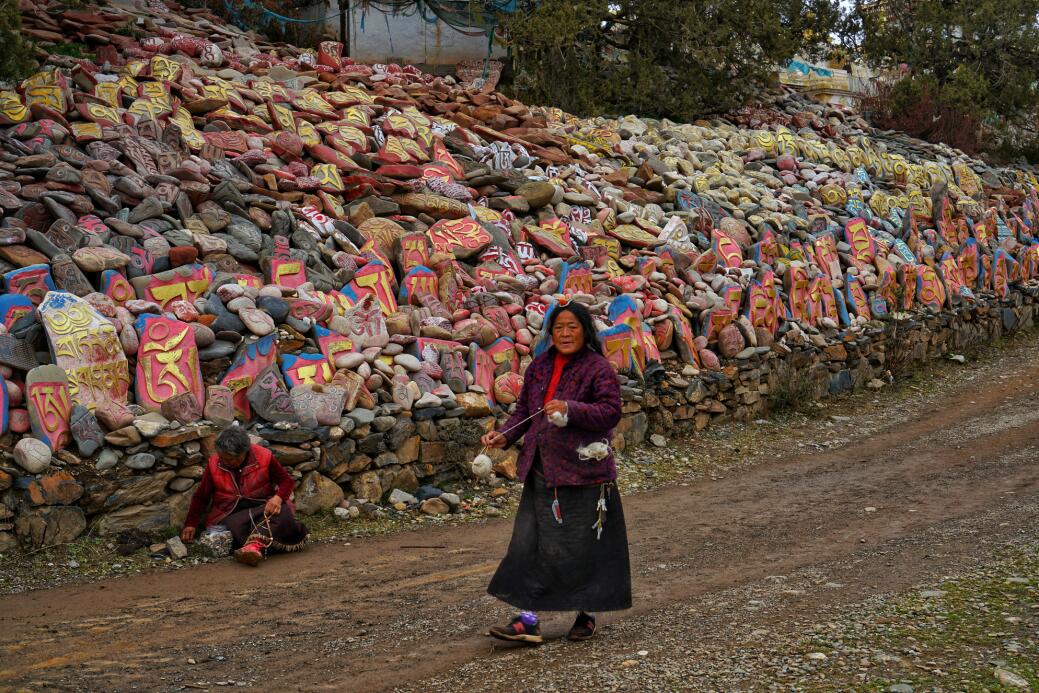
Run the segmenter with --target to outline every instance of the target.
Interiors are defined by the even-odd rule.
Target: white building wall
[[[488,41],[486,35],[468,36],[457,31],[443,22],[428,23],[417,13],[409,16],[386,14],[373,9],[366,12],[357,7],[350,9],[350,56],[356,60],[371,63],[397,62],[403,64],[452,65],[463,59],[485,59],[488,53]],[[334,13],[337,8],[336,0],[331,0],[329,7],[315,7],[310,10],[310,19]],[[339,38],[339,22],[337,16],[326,23],[326,32]],[[494,45],[491,57],[504,57],[507,51],[500,46]]]

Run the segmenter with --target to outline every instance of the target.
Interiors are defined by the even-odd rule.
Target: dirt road
[[[397,688],[452,690],[463,681],[469,689],[497,690],[510,685],[509,668],[533,663],[536,651],[493,648],[483,629],[508,616],[509,610],[485,595],[484,587],[508,541],[511,523],[504,520],[355,541],[352,545],[321,545],[250,570],[227,562],[190,569],[0,597],[0,689],[177,690],[232,684],[264,690],[383,690]],[[1039,475],[1034,459],[1039,437],[1039,366],[1020,361],[1012,378],[979,378],[942,398],[939,407],[899,412],[899,422],[854,438],[839,448],[805,455],[777,454],[775,459],[714,481],[702,480],[626,498],[636,600],[634,610],[604,618],[606,647],[623,649],[641,621],[713,595],[778,576],[815,571],[835,582],[833,588],[800,600],[793,589],[784,609],[799,611],[909,586],[946,568],[985,557],[993,546],[1039,520]],[[547,621],[547,635],[559,637],[570,624],[562,617]],[[581,681],[607,680],[593,671],[583,671]],[[562,673],[555,684],[567,688]]]

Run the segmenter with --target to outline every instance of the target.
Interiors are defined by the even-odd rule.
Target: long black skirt
[[[619,493],[614,483],[590,486],[547,488],[544,477],[531,471],[525,483],[508,551],[488,587],[489,594],[521,610],[604,612],[630,608],[632,603],[629,558],[625,522]],[[557,496],[562,523],[554,515],[552,505]],[[600,514],[598,507],[600,499],[605,500],[606,510]],[[600,517],[602,521],[601,535],[598,530]]]
[[[304,548],[309,532],[305,525],[298,522],[291,507],[283,503],[280,513],[272,517],[265,519],[263,503],[249,507],[239,507],[220,522],[232,532],[234,549],[240,548],[250,541],[255,540],[270,550],[292,552]]]

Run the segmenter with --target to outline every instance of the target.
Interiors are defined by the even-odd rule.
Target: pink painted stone
[[[743,336],[738,327],[734,324],[729,323],[720,331],[718,339],[718,348],[721,355],[727,358],[732,358],[745,347],[745,341]]]
[[[6,386],[8,397],[8,405],[12,407],[16,407],[22,404],[23,400],[23,390],[19,385],[11,381],[5,380],[4,382]]]
[[[777,168],[782,171],[787,172],[793,172],[797,171],[797,161],[793,156],[785,154],[778,157],[777,162]]]
[[[715,353],[708,349],[704,348],[699,351],[700,360],[704,367],[709,370],[718,370],[721,368],[719,359]]]
[[[176,300],[171,302],[167,305],[167,309],[173,313],[178,319],[184,322],[193,322],[197,321],[199,314],[194,305],[184,300]]]
[[[23,434],[28,432],[30,428],[30,421],[28,411],[24,409],[11,409],[9,413],[9,428],[12,433]]]

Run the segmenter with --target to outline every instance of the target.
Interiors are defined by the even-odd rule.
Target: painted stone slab
[[[712,236],[712,249],[717,257],[720,258],[725,267],[732,268],[737,268],[741,266],[743,260],[742,256],[742,252],[738,243],[729,236],[721,231],[715,230]]]
[[[845,301],[848,311],[858,316],[867,320],[872,319],[869,303],[864,289],[861,282],[857,276],[849,273],[846,277],[845,282]]]
[[[173,396],[187,392],[193,393],[199,402],[204,401],[204,384],[201,376],[197,349],[193,330],[187,324],[166,318],[142,314],[134,325],[140,335],[135,384],[137,403],[146,409],[159,411],[163,402]]]
[[[840,279],[842,276],[840,266],[839,257],[837,253],[836,244],[832,235],[826,234],[814,240],[814,246],[816,261],[819,266],[827,275],[831,279]]]
[[[925,264],[916,266],[916,295],[919,302],[935,311],[941,310],[946,301],[946,290],[933,267]]]
[[[606,232],[625,243],[636,248],[648,248],[660,242],[657,237],[633,224],[620,224]]]
[[[304,353],[296,355],[282,355],[281,369],[286,385],[290,388],[304,384],[315,385],[322,385],[331,381],[333,372],[328,360],[324,354],[309,354]]]
[[[28,297],[34,305],[39,305],[43,300],[47,292],[56,289],[48,264],[40,264],[10,271],[4,274],[4,289],[6,293],[18,294]]]
[[[234,394],[229,388],[219,385],[211,385],[207,387],[206,400],[203,410],[203,417],[218,426],[223,427],[229,426],[235,418]]]
[[[484,389],[486,398],[491,406],[495,405],[494,395],[495,365],[493,357],[473,341],[470,345],[468,370],[473,374],[474,383]]]
[[[13,293],[4,295],[0,295],[0,323],[9,331],[16,321],[27,315],[31,315],[35,307],[33,303],[28,297],[21,294]]]
[[[33,436],[44,442],[54,451],[61,450],[72,442],[69,422],[72,405],[69,398],[67,378],[63,369],[56,365],[43,365],[32,369],[26,376],[26,406],[28,410]]]
[[[213,279],[212,269],[197,262],[170,270],[154,274],[137,277],[131,280],[138,298],[154,301],[163,307],[175,300],[182,300],[192,302],[207,290]]]
[[[250,409],[246,391],[253,382],[259,372],[276,362],[277,354],[274,336],[268,335],[254,342],[245,345],[240,348],[233,362],[221,380],[220,385],[227,387],[233,394],[233,400],[235,411],[247,421],[250,417]]]
[[[128,279],[121,273],[117,270],[106,270],[101,274],[100,285],[101,293],[109,297],[117,306],[125,304],[127,301],[136,299],[136,293]]]
[[[497,376],[506,372],[519,372],[519,357],[513,340],[507,337],[500,337],[491,344],[485,351],[491,358],[495,365],[494,369]]]
[[[193,423],[202,418],[202,405],[193,393],[185,392],[168,398],[162,403],[161,410],[162,415],[169,420],[178,422],[182,424]]]
[[[353,353],[356,351],[354,342],[348,337],[323,327],[319,325],[315,325],[313,329],[314,335],[320,349],[327,359],[330,366],[335,370],[336,368],[335,363],[337,358],[343,355]]]
[[[542,222],[539,226],[526,226],[525,230],[533,243],[555,256],[567,259],[573,256],[577,253],[572,244],[569,228],[559,219],[553,219]]]
[[[959,266],[955,257],[951,252],[945,252],[939,265],[940,273],[939,278],[943,280],[947,295],[950,300],[954,297],[958,297],[962,296],[962,290],[965,286]]]
[[[776,303],[767,290],[764,282],[756,279],[751,282],[748,293],[747,307],[745,314],[753,326],[762,328],[774,335],[778,329],[779,318]],[[768,277],[766,281],[771,283],[772,278]]]
[[[864,219],[858,217],[848,221],[845,227],[845,239],[852,249],[852,257],[860,266],[874,264],[877,250],[876,242],[870,233]]]
[[[429,268],[419,265],[409,270],[402,279],[400,291],[398,297],[400,303],[417,306],[421,305],[420,300],[422,296],[437,296],[439,291],[439,281],[437,275]]]
[[[355,349],[360,350],[370,347],[383,347],[389,343],[389,336],[385,318],[375,297],[371,295],[365,295],[345,315],[349,325],[349,336],[355,345]]]
[[[258,373],[246,392],[249,404],[258,416],[272,423],[283,422],[293,422],[297,420],[289,392],[276,365],[272,364]]]
[[[358,299],[370,294],[375,297],[384,315],[388,316],[396,312],[398,308],[395,298],[395,278],[392,270],[386,265],[379,261],[372,261],[357,271],[353,280],[350,285]]]
[[[402,273],[406,274],[415,268],[429,266],[429,243],[427,237],[422,234],[405,234],[400,240],[399,260]]]
[[[272,284],[286,288],[295,289],[307,282],[307,278],[304,264],[301,260],[291,259],[274,258],[270,260],[270,281]]]
[[[630,295],[624,294],[613,299],[608,307],[607,316],[610,323],[615,324],[626,324],[634,329],[641,324],[641,319],[635,299]]]
[[[58,289],[80,296],[84,296],[95,291],[86,277],[71,257],[65,254],[58,254],[51,260],[51,274]]]
[[[559,283],[559,289],[560,293],[569,296],[577,293],[592,294],[594,290],[591,270],[586,262],[581,261],[573,263],[564,263],[561,273]]]
[[[685,363],[698,367],[700,363],[695,343],[695,336],[690,323],[680,311],[672,309],[669,313],[671,321],[674,325],[674,337],[673,342],[680,357]]]
[[[1001,299],[1005,300],[1009,296],[1013,260],[1003,248],[997,249],[992,258],[992,289]]]
[[[64,370],[67,376],[69,394],[72,404],[79,404],[92,411],[101,402],[110,400],[126,404],[130,385],[129,366],[115,327],[86,301],[69,293],[56,291],[48,293],[37,312],[46,332],[55,364]]]
[[[603,347],[604,356],[618,372],[625,373],[637,374],[638,370],[636,365],[635,350],[636,334],[627,324],[622,324],[615,325],[600,332],[599,337]]]
[[[478,222],[470,218],[449,220],[442,220],[435,223],[428,229],[427,234],[435,252],[451,253],[457,258],[463,260],[468,259],[482,252],[493,241],[490,233]]]

